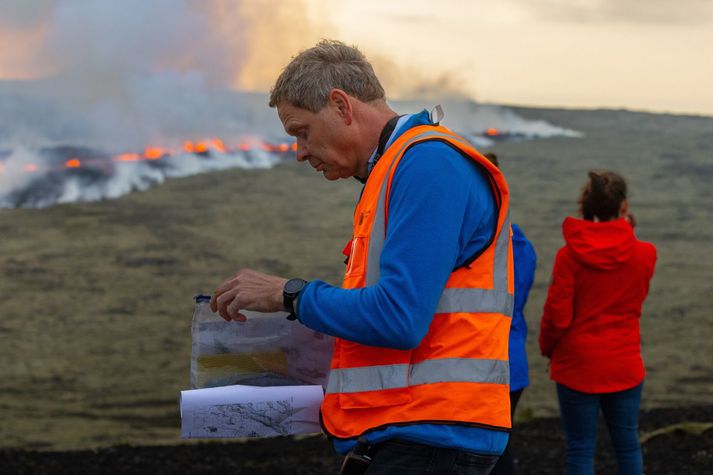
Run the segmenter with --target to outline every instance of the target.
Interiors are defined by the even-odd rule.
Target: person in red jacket
[[[598,412],[602,410],[616,454],[620,474],[640,474],[644,470],[638,437],[638,413],[645,370],[641,355],[639,322],[643,302],[648,293],[656,259],[656,249],[652,244],[640,241],[635,237],[633,215],[628,213],[626,182],[622,177],[610,171],[592,171],[579,199],[581,219],[569,217],[564,220],[563,231],[566,245],[558,251],[542,318],[539,342],[542,354],[550,359],[550,378],[556,382],[562,421],[567,441],[566,460],[566,474],[592,474],[596,441]]]

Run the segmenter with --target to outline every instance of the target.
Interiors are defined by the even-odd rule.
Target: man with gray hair
[[[510,425],[507,346],[513,295],[508,186],[501,172],[461,137],[434,122],[427,111],[400,116],[388,106],[383,88],[369,63],[359,50],[336,41],[325,40],[294,57],[277,80],[269,98],[287,133],[297,139],[297,161],[306,161],[329,180],[353,177],[365,183],[354,214],[353,237],[345,250],[347,265],[341,287],[318,280],[286,279],[243,268],[218,287],[210,304],[224,319],[244,321],[243,309],[266,312],[285,310],[302,325],[336,337],[330,373],[321,410],[323,428],[339,453],[347,454],[342,473],[488,474],[507,444]]]

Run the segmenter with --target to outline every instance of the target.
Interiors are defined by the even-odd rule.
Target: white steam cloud
[[[38,70],[39,78],[30,80],[0,80],[0,207],[26,206],[41,207],[56,203],[116,197],[171,177],[230,167],[264,167],[273,165],[276,157],[260,150],[223,152],[215,150],[199,154],[181,153],[183,142],[217,138],[234,147],[247,136],[258,134],[269,140],[284,141],[281,125],[262,94],[237,93],[233,89],[250,62],[248,37],[260,33],[254,2],[226,0],[125,0],[121,2],[8,0],[0,4],[0,45],[13,38],[26,58],[24,76],[33,76],[32,67]],[[116,162],[111,159],[120,153],[139,152],[150,145],[172,150],[170,157],[157,161]],[[83,169],[64,170],[66,159],[81,159]],[[286,34],[274,23],[276,41]],[[4,48],[0,46],[0,74],[3,70]]]
[[[27,0],[4,0],[0,5],[0,77],[26,78],[0,81],[0,207],[44,207],[58,203],[113,198],[170,178],[230,167],[273,167],[279,155],[252,147],[250,151],[237,147],[248,136],[259,136],[257,142],[284,143],[287,139],[273,109],[268,108],[265,93],[238,92],[241,86],[263,88],[296,51],[314,44],[323,30],[309,28],[302,0],[124,0],[120,2]],[[414,97],[429,98],[428,108],[437,102],[432,89],[460,99],[448,103],[446,124],[487,144],[475,131],[496,127],[534,137],[571,133],[548,124],[528,122],[504,110],[478,106],[461,96],[460,85],[447,75],[432,81],[415,80],[407,92]],[[182,142],[220,138],[229,148],[201,153],[183,153]],[[147,146],[159,146],[169,151],[159,160],[116,161],[117,154],[142,152]],[[387,63],[380,72],[387,87],[405,77]],[[421,107],[413,102],[394,105],[400,113],[415,112]],[[69,160],[82,162],[81,168],[66,168]]]
[[[234,123],[226,123],[225,98],[218,92],[228,89],[247,60],[247,27],[239,28],[246,21],[237,7],[219,11],[217,7],[229,2],[202,2],[194,0],[124,0],[120,2],[98,2],[91,0],[75,0],[71,2],[36,3],[11,1],[9,5],[18,7],[14,16],[25,23],[35,21],[35,27],[43,30],[43,41],[36,50],[28,52],[54,72],[53,76],[25,84],[4,84],[0,92],[6,99],[0,109],[0,120],[4,130],[0,140],[21,140],[30,146],[41,146],[69,140],[74,144],[98,146],[142,146],[148,143],[165,143],[193,135],[241,133]],[[50,109],[53,115],[47,118],[42,112]],[[32,124],[31,134],[27,129],[28,122]],[[223,26],[227,21],[231,26],[228,30]],[[13,126],[18,120],[22,127]],[[6,4],[2,10],[11,10]],[[243,2],[233,2],[234,7]],[[219,17],[223,12],[228,18]]]

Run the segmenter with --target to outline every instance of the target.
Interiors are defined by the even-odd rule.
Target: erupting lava
[[[129,152],[113,155],[109,158],[116,163],[124,162],[153,161],[165,159],[180,159],[180,155],[186,153],[204,156],[208,156],[212,153],[223,154],[248,153],[252,150],[259,150],[270,153],[285,154],[291,151],[296,153],[297,147],[296,143],[270,143],[262,141],[242,141],[231,147],[226,145],[224,141],[218,138],[213,138],[196,141],[186,140],[181,148],[175,148],[156,146],[147,146],[142,153]],[[85,158],[80,159],[75,156],[64,161],[61,166],[40,165],[33,163],[21,165],[22,170],[27,173],[33,173],[48,169],[76,169],[86,167],[99,167],[106,163],[108,157],[98,158]],[[0,174],[4,173],[13,167],[0,161]]]

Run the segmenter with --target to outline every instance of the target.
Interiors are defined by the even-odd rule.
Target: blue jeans
[[[378,448],[371,463],[366,470],[365,475],[461,475],[488,475],[495,465],[499,457],[498,455],[480,455],[452,449],[448,449],[425,445],[403,440],[392,439],[377,445]]]
[[[567,441],[566,458],[566,474],[578,475],[583,474],[589,475],[594,473],[594,458],[596,443],[598,414],[600,407],[604,416],[617,459],[618,473],[626,475],[639,475],[643,473],[642,455],[638,435],[638,416],[643,383],[635,387],[620,392],[597,394],[583,393],[559,384],[557,388],[562,422]]]

